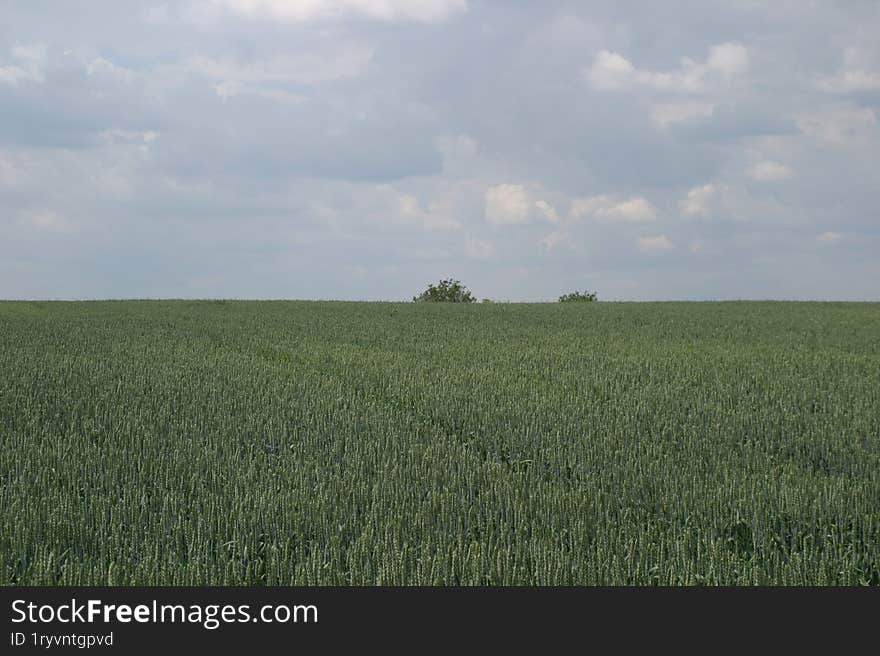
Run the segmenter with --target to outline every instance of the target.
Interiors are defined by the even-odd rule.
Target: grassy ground
[[[164,302],[0,303],[0,575],[6,584],[880,584],[880,304],[807,303],[503,304],[474,306],[374,303],[168,301]]]

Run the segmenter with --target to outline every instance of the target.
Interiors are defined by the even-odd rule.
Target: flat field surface
[[[0,564],[4,584],[880,584],[880,304],[750,302],[439,305],[405,303],[124,301],[120,302],[0,302]]]

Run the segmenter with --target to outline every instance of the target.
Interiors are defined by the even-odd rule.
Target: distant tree
[[[584,291],[585,292],[576,291],[571,293],[563,295],[559,297],[559,302],[590,302],[597,301],[597,293]]]
[[[428,288],[418,296],[413,297],[413,301],[418,302],[441,302],[464,303],[472,303],[477,300],[459,281],[449,278],[440,281],[437,285],[429,284]]]

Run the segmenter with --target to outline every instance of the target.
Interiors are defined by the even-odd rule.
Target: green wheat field
[[[880,585],[880,304],[770,302],[473,304],[194,301],[0,302],[0,551],[3,585],[364,584]]]

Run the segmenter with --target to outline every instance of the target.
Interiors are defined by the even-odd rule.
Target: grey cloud
[[[572,288],[597,288],[602,298],[878,297],[876,200],[880,102],[871,82],[880,69],[874,26],[880,23],[878,3],[726,2],[497,2],[345,3],[335,16],[279,16],[268,1],[258,14],[240,14],[194,1],[151,5],[126,0],[64,3],[35,0],[0,7],[0,127],[0,297],[217,296],[408,299],[417,285],[447,274],[461,278],[481,297],[549,300]],[[575,198],[643,199],[656,210],[651,222],[566,221]],[[583,76],[602,51],[618,53],[647,76],[639,83],[599,89]],[[486,190],[503,185],[527,191],[529,221],[490,224],[485,217]],[[748,65],[698,69],[697,84],[669,84],[691,65],[708,67],[713,46],[736,43],[748,51]],[[714,191],[698,213],[683,214],[680,203],[691,190],[710,185]],[[760,161],[784,164],[792,176],[748,176]]]
[[[772,111],[754,102],[750,104],[736,103],[724,103],[716,106],[708,116],[698,116],[692,119],[673,123],[670,127],[671,132],[679,139],[686,142],[727,139],[755,136],[789,134],[797,132],[798,128],[795,119],[779,111]]]

